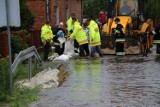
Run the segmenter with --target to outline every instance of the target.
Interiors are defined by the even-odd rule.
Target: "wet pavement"
[[[30,107],[160,107],[160,55],[155,55],[154,53],[147,56],[149,57],[142,57],[142,55],[137,55],[115,56],[105,56],[99,59],[71,59],[66,65],[69,71],[69,75],[66,81],[59,87],[51,89],[43,90],[40,94],[41,97],[40,100],[31,104]]]

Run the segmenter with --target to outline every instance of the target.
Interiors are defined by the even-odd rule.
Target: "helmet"
[[[120,19],[118,18],[117,17],[114,21],[120,22]]]

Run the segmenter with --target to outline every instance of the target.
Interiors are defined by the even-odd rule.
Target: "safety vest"
[[[45,25],[42,26],[41,31],[41,39],[42,43],[48,42],[52,43],[50,42],[54,42],[52,40],[54,36],[51,29],[51,26],[45,24]]]
[[[115,33],[119,34],[122,33],[124,34],[124,29],[122,25],[123,24],[118,23],[116,29]]]
[[[73,30],[72,18],[71,17],[67,20],[66,25],[67,23],[67,29],[68,31]]]
[[[99,28],[96,22],[92,20],[91,20],[88,26],[89,30],[90,42],[90,46],[96,46],[101,45],[100,35],[99,30]]]
[[[74,24],[74,27],[73,32],[70,36],[71,39],[76,39],[79,44],[80,45],[88,43],[88,40],[86,35],[82,27],[83,26],[79,26],[81,25],[76,21]]]
[[[80,23],[81,22],[77,21],[73,24],[76,25],[80,25]],[[74,25],[73,28],[74,30]]]

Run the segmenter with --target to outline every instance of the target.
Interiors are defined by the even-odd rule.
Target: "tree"
[[[35,21],[34,18],[35,18],[31,12],[28,8],[26,4],[26,0],[20,0],[20,10],[21,24],[21,29],[27,29],[27,30],[31,28]]]
[[[84,0],[82,1],[83,11],[83,17],[88,17],[86,18],[91,17],[93,16],[92,6],[93,8],[92,1],[93,0]]]
[[[146,16],[147,18],[158,19],[160,18],[160,14],[159,9],[160,11],[160,4],[159,6],[160,2],[159,0],[147,0],[147,2],[145,4],[145,10]]]
[[[85,17],[89,17],[94,19],[99,15],[97,14],[101,11],[106,11],[107,9],[108,4],[108,0],[82,0],[83,10],[83,16]]]

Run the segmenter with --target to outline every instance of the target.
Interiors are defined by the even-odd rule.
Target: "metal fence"
[[[40,57],[35,47],[36,46],[33,46],[24,50],[19,53],[11,66],[11,69],[12,73],[15,71],[19,63],[27,59],[28,59],[29,69],[29,80],[31,77],[31,72],[32,63],[32,59],[33,55],[37,60],[36,63],[38,61],[39,64],[41,64],[41,62],[42,62]]]

